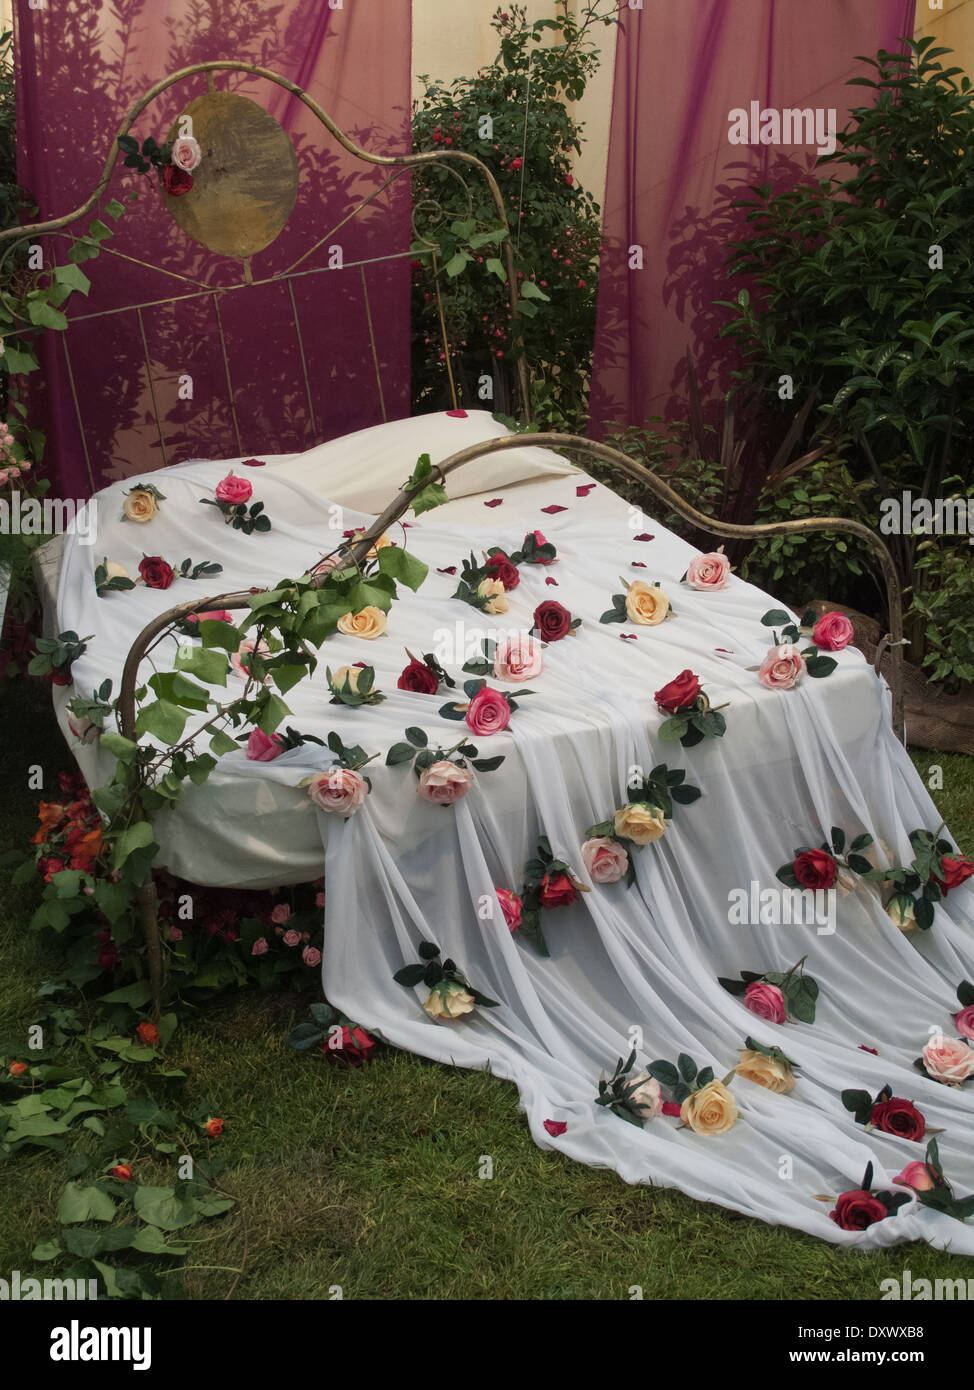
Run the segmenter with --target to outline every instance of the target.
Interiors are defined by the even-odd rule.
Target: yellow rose
[[[794,1088],[796,1081],[790,1065],[786,1061],[773,1059],[759,1052],[751,1050],[742,1050],[740,1057],[740,1062],[736,1069],[737,1074],[778,1094],[786,1094]]]
[[[340,668],[332,674],[330,685],[333,690],[338,691],[343,690],[347,680],[352,691],[357,691],[361,668],[346,666]]]
[[[509,605],[503,583],[498,579],[487,578],[480,582],[477,590],[478,596],[488,600],[485,604],[483,611],[489,614],[500,614],[508,611]]]
[[[127,579],[131,578],[125,568],[118,562],[104,561],[108,579],[117,577]]]
[[[123,501],[123,518],[141,524],[151,521],[156,514],[158,506],[157,499],[153,493],[144,489],[136,488],[128,492]]]
[[[915,911],[913,901],[898,901],[894,897],[886,909],[887,915],[900,931],[907,932],[914,930],[916,926]]]
[[[452,981],[444,981],[435,987],[422,1007],[435,1019],[451,1020],[473,1011],[475,1007],[475,1000],[461,985]]]
[[[681,1120],[698,1134],[706,1137],[730,1131],[739,1116],[735,1100],[722,1082],[714,1080],[701,1089],[694,1092],[681,1105]]]
[[[387,534],[384,533],[376,539],[367,553],[366,558],[371,560],[376,558],[379,550],[385,548],[391,544]],[[350,544],[353,544],[364,537],[365,533],[365,529],[359,529],[351,539]]]
[[[385,633],[387,622],[386,615],[376,606],[367,606],[355,614],[348,612],[338,620],[337,630],[345,635],[351,635],[368,640],[372,640]]]
[[[670,607],[669,599],[658,585],[650,586],[638,580],[630,584],[626,594],[625,604],[628,617],[633,622],[640,625],[658,625],[667,617]]]
[[[662,837],[666,829],[666,822],[661,809],[644,803],[627,804],[614,812],[614,834],[640,845],[650,844]]]

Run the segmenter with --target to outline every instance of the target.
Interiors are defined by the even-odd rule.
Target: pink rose
[[[256,940],[252,946],[251,955],[258,956],[265,954],[268,950],[268,944],[265,938],[261,937]]]
[[[418,787],[418,794],[424,799],[434,804],[449,805],[463,798],[469,790],[473,782],[473,775],[469,768],[461,768],[449,760],[441,760],[424,769],[421,774]]]
[[[506,924],[512,933],[520,926],[522,914],[522,903],[520,897],[508,890],[500,889],[494,889],[502,909]]]
[[[957,1084],[968,1078],[974,1071],[974,1052],[963,1040],[939,1038],[931,1041],[922,1051],[922,1057],[924,1068],[931,1077],[946,1084]]]
[[[471,701],[465,715],[467,726],[476,734],[483,736],[494,735],[507,727],[510,721],[511,713],[507,699],[499,692],[484,684]]]
[[[337,766],[316,774],[308,787],[308,795],[322,811],[337,813],[347,817],[356,812],[364,802],[369,790],[364,779],[357,771]]]
[[[549,543],[541,531],[536,530],[531,533],[534,537],[537,546],[540,547]],[[553,559],[539,556],[535,556],[535,563],[546,565],[553,563]]]
[[[624,847],[610,837],[599,836],[588,840],[581,846],[581,853],[584,866],[594,883],[614,883],[623,877],[627,871],[629,864],[628,854]]]
[[[193,614],[188,614],[185,620],[188,624],[194,625],[204,620],[213,621],[223,621],[233,623],[233,617],[230,611],[224,610],[211,610]]]
[[[755,981],[748,984],[744,997],[744,1006],[758,1017],[780,1024],[786,1022],[786,1014],[783,993],[777,986],[760,981]]]
[[[173,143],[170,156],[171,162],[180,169],[190,172],[198,166],[202,158],[201,148],[197,140],[191,136],[180,136]]]
[[[300,944],[301,939],[299,933],[293,929],[289,929],[283,936],[283,943],[287,946],[292,948]]]
[[[824,650],[838,651],[846,647],[854,636],[853,624],[846,614],[836,611],[825,613],[815,624],[812,633],[812,639],[816,646]]]
[[[270,914],[270,921],[276,925],[282,925],[288,921],[291,915],[291,907],[287,904],[282,903],[274,906]]]
[[[496,647],[493,672],[495,677],[503,682],[522,683],[536,678],[541,674],[543,667],[542,644],[526,633],[500,640]]]
[[[663,1105],[660,1083],[644,1071],[632,1076],[627,1083],[627,1094],[631,1102],[636,1105],[640,1119],[645,1122],[653,1119],[661,1114]]]
[[[307,945],[302,952],[302,959],[307,966],[312,968],[318,966],[321,961],[321,954],[318,949]]]
[[[260,730],[255,728],[250,734],[246,747],[246,755],[249,760],[261,762],[269,762],[275,760],[284,750],[277,735],[269,737]]]
[[[325,904],[325,893],[323,891],[316,893],[315,904],[316,908],[324,908]]]
[[[965,1038],[970,1040],[974,1040],[974,1005],[969,1005],[955,1015],[955,1024],[959,1033]]]
[[[250,679],[250,674],[243,662],[242,657],[255,654],[262,657],[270,655],[270,646],[263,640],[257,642],[252,639],[247,639],[240,643],[236,652],[230,654],[230,662],[233,669],[242,679],[246,680]]]
[[[924,1161],[914,1161],[907,1164],[901,1173],[892,1180],[894,1184],[905,1185],[916,1191],[931,1190],[935,1184]]]
[[[251,483],[247,480],[237,477],[232,472],[218,483],[215,489],[215,495],[218,501],[233,504],[245,503],[251,497],[253,489]]]
[[[728,557],[719,551],[695,557],[688,566],[687,581],[693,588],[700,590],[719,590],[727,587],[731,566]]]
[[[765,687],[772,690],[793,688],[805,675],[805,661],[798,649],[790,644],[783,644],[770,650],[758,672],[758,678]]]

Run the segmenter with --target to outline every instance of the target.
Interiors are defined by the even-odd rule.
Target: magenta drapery
[[[118,167],[103,201],[137,191],[100,258],[82,264],[93,285],[87,301],[76,294],[68,304],[69,329],[43,335],[40,373],[30,378],[32,421],[48,431],[44,470],[59,494],[82,497],[108,481],[191,458],[286,452],[409,412],[409,175],[402,175],[361,214],[339,227],[353,206],[378,190],[391,173],[347,154],[300,101],[280,87],[248,74],[216,73],[214,86],[253,98],[281,122],[299,154],[300,192],[291,218],[279,238],[251,261],[256,283],[289,267],[322,236],[326,243],[300,264],[309,273],[291,281],[199,295],[199,287],[239,285],[242,265],[207,252],[175,226],[151,177]],[[227,59],[248,61],[290,78],[308,92],[358,144],[378,154],[409,153],[411,0],[275,0],[60,0],[39,10],[15,0],[19,176],[47,219],[70,212],[90,195],[122,116],[147,87],[191,63]],[[173,85],[139,116],[132,134],[164,141],[175,116],[207,86],[202,74]],[[66,240],[44,238],[45,258],[64,259]],[[86,321],[84,315],[110,307],[123,312]],[[186,294],[179,303],[133,307]]]
[[[715,336],[725,314],[713,301],[731,298],[723,269],[729,240],[744,233],[743,213],[730,207],[753,184],[789,185],[807,174],[817,155],[807,144],[731,144],[729,115],[734,109],[790,109],[835,110],[838,130],[845,125],[850,107],[864,103],[868,89],[847,85],[849,78],[873,71],[855,60],[913,34],[915,0],[690,0],[661,5],[620,0],[622,23],[618,38],[604,212],[605,247],[602,258],[591,408],[593,436],[603,437],[614,425],[641,425],[654,417],[675,418],[686,414],[686,351],[690,348],[703,392],[714,399],[726,390],[734,361],[731,343]]]

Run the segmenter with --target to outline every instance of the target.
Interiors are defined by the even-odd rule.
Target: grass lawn
[[[245,1266],[233,1296],[240,1299],[324,1299],[339,1285],[346,1299],[628,1299],[635,1284],[647,1299],[876,1299],[884,1277],[968,1278],[971,1262],[915,1244],[872,1255],[849,1252],[658,1189],[626,1186],[613,1172],[590,1169],[533,1145],[513,1085],[482,1073],[454,1070],[385,1048],[372,1065],[353,1072],[331,1066],[317,1053],[295,1053],[285,1042],[295,1017],[285,1003],[251,993],[212,1007],[177,1032],[166,1058],[189,1074],[184,1086],[187,1109],[203,1102],[228,1122],[219,1146],[229,1164],[220,1181],[240,1202],[231,1214],[192,1231],[201,1244],[181,1282],[186,1298],[223,1300],[247,1251]],[[48,709],[47,690],[21,683],[0,699],[4,729],[2,768],[8,793],[0,812],[3,849],[25,847],[35,826],[36,792],[27,791],[27,764],[41,763],[48,788],[68,759]],[[54,1210],[65,1177],[62,1157],[30,1149],[0,1163],[0,1271],[42,1272],[31,1258],[32,1246],[56,1233]],[[60,971],[59,957],[25,929],[37,890],[8,886],[6,870],[0,918],[0,1032],[15,1033],[31,1022],[38,984]],[[933,793],[962,849],[974,851],[974,785],[969,758],[924,752],[914,755],[920,773],[941,764],[945,789]],[[482,1154],[493,1157],[493,1179],[477,1176]]]

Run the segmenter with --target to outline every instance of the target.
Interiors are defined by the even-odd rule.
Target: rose
[[[197,140],[191,136],[184,135],[177,138],[173,143],[170,156],[172,164],[178,168],[190,172],[198,166],[202,158],[201,148]]]
[[[846,614],[836,611],[831,611],[820,617],[813,627],[812,639],[816,646],[824,650],[837,651],[844,649],[855,636],[853,624]]]
[[[486,578],[479,583],[477,590],[478,597],[484,601],[482,605],[484,612],[491,615],[500,614],[506,612],[509,606],[502,580],[494,578]]]
[[[767,689],[791,689],[804,677],[806,668],[804,659],[796,647],[790,644],[784,644],[771,648],[759,669],[758,678]]]
[[[397,687],[403,690],[419,693],[436,693],[439,685],[439,681],[434,671],[426,663],[416,660],[411,660],[399,677]]]
[[[250,673],[243,661],[244,656],[254,656],[263,657],[270,654],[270,646],[263,640],[246,639],[240,643],[236,652],[230,654],[230,663],[237,674],[244,680],[250,680]]]
[[[629,866],[629,857],[627,851],[616,840],[603,836],[598,836],[585,841],[581,848],[582,861],[589,876],[596,883],[615,883],[624,876]]]
[[[15,1076],[22,1075],[28,1071],[28,1064],[21,1061],[16,1061],[10,1064],[9,1071],[10,1074]]]
[[[222,1133],[224,1125],[223,1119],[219,1118],[209,1118],[204,1125],[205,1132],[211,1137],[217,1137]]]
[[[651,844],[663,836],[666,829],[665,817],[661,808],[640,802],[625,805],[614,812],[613,828],[615,835],[641,845]]]
[[[209,610],[195,614],[188,614],[185,620],[189,625],[195,625],[202,621],[223,621],[232,623],[233,619],[232,614],[226,610]]]
[[[500,580],[506,590],[511,590],[518,586],[520,579],[519,571],[507,555],[500,552],[486,558],[485,567],[490,570],[493,578]]]
[[[337,1038],[337,1047],[331,1039],[335,1036],[330,1033],[329,1040],[322,1044],[322,1054],[334,1060],[342,1059],[353,1066],[359,1067],[369,1060],[376,1046],[374,1039],[363,1029],[358,1026],[352,1028],[342,1025]]]
[[[288,921],[291,915],[291,909],[288,904],[282,903],[274,906],[270,913],[270,922],[276,925],[282,925]]]
[[[453,981],[445,980],[435,987],[422,1006],[432,1018],[449,1021],[473,1011],[475,1007],[475,999],[461,985]]]
[[[321,954],[318,949],[307,945],[302,952],[302,959],[305,965],[311,968],[317,967],[321,961]]]
[[[126,1163],[115,1165],[111,1170],[111,1175],[117,1179],[123,1181],[130,1181],[132,1177],[132,1168],[130,1164]]]
[[[698,1134],[708,1137],[726,1132],[732,1128],[739,1116],[735,1100],[722,1082],[714,1080],[704,1087],[694,1092],[682,1103],[680,1112],[681,1120]]]
[[[290,948],[293,948],[299,945],[301,941],[300,935],[295,929],[291,928],[282,935],[283,944]]]
[[[337,630],[345,635],[355,636],[366,640],[374,640],[385,632],[387,621],[385,613],[375,606],[370,605],[365,607],[357,613],[347,613],[338,620]]]
[[[639,1119],[645,1122],[654,1119],[662,1113],[662,1100],[660,1083],[647,1072],[643,1071],[629,1078],[626,1087],[626,1091],[630,1104],[634,1106]]]
[[[191,190],[194,182],[191,173],[172,164],[168,164],[163,167],[162,175],[165,192],[173,197],[182,196]]]
[[[885,1219],[888,1213],[886,1207],[868,1191],[857,1189],[840,1195],[833,1210],[829,1213],[830,1217],[841,1229],[859,1231],[864,1230],[876,1222]]]
[[[924,1136],[926,1129],[925,1118],[910,1101],[892,1096],[889,1100],[880,1102],[873,1107],[869,1122],[877,1129],[909,1140],[920,1141]]]
[[[923,1191],[932,1189],[935,1185],[933,1179],[925,1162],[917,1160],[907,1164],[899,1175],[892,1180],[894,1184],[904,1185],[910,1187],[915,1191]]]
[[[215,486],[215,496],[218,501],[233,505],[245,503],[251,497],[253,489],[251,483],[247,480],[236,476],[231,472]]]
[[[511,714],[510,706],[504,695],[484,684],[470,702],[465,715],[466,723],[473,733],[483,736],[488,736],[500,732],[509,725]]]
[[[153,589],[167,589],[172,583],[175,576],[172,567],[160,557],[144,557],[139,566],[139,572],[146,586]]]
[[[659,625],[668,615],[670,608],[669,599],[658,585],[648,585],[638,579],[630,584],[625,596],[625,606],[628,617],[635,624],[652,626]]]
[[[540,531],[536,530],[530,533],[533,536],[536,543],[536,547],[540,547],[548,544],[546,537]],[[535,554],[533,558],[535,563],[546,565],[550,564],[554,562],[553,557],[545,557]]]
[[[160,1037],[159,1030],[156,1024],[148,1021],[144,1021],[138,1025],[137,1030],[138,1037],[145,1046],[150,1047],[158,1046],[160,1042]]]
[[[336,692],[343,690],[347,682],[352,692],[356,692],[358,688],[358,682],[361,668],[346,665],[337,669],[332,675],[329,687]]]
[[[263,762],[270,762],[280,756],[284,749],[277,735],[269,737],[259,729],[254,729],[249,736],[246,747],[246,756],[248,760]]]
[[[131,578],[123,565],[119,563],[105,560],[106,577],[110,579],[117,577],[127,579]]]
[[[543,907],[550,908],[570,905],[578,898],[578,892],[571,878],[565,872],[560,872],[553,875],[544,875],[540,890],[540,902]]]
[[[325,812],[336,813],[348,817],[360,809],[368,793],[368,787],[362,775],[352,769],[334,767],[315,775],[308,787],[308,794],[317,807]]]
[[[371,560],[377,557],[378,551],[391,545],[388,535],[384,533],[374,540],[366,554],[366,558]],[[365,538],[366,530],[363,528],[354,531],[349,538],[349,543],[353,544]]]
[[[897,928],[904,932],[912,931],[916,926],[915,907],[914,900],[907,895],[898,895],[892,899],[886,909],[887,915]]]
[[[829,889],[835,884],[838,872],[837,862],[831,855],[819,850],[809,850],[798,855],[793,864],[793,871],[799,883],[805,888],[815,890]]]
[[[267,953],[269,948],[267,940],[263,937],[256,939],[252,947],[251,952],[252,956],[259,956]]]
[[[727,587],[731,567],[728,557],[721,552],[714,552],[694,557],[688,566],[687,581],[693,588],[700,590],[719,590]]]
[[[954,1016],[955,1024],[959,1033],[965,1038],[974,1040],[974,1005],[968,1005]]]
[[[934,1039],[923,1048],[922,1055],[923,1066],[929,1076],[945,1084],[957,1084],[968,1078],[974,1071],[974,1051],[961,1039],[947,1039],[942,1037]]]
[[[787,1094],[794,1088],[796,1081],[790,1065],[785,1059],[775,1059],[753,1050],[748,1049],[741,1052],[739,1065],[735,1068],[737,1074],[778,1094]]]
[[[152,520],[156,514],[158,507],[157,499],[154,493],[145,489],[135,488],[126,495],[123,501],[123,518],[140,524],[144,524]]]
[[[553,642],[563,639],[571,630],[572,617],[569,611],[557,601],[550,600],[541,603],[535,610],[533,616],[533,625],[544,642]]]
[[[522,902],[519,896],[508,890],[502,889],[494,889],[502,910],[506,924],[512,933],[520,926],[522,917]]]
[[[77,717],[68,711],[67,720],[71,734],[83,744],[90,745],[98,740],[103,731],[87,717]]]
[[[943,856],[941,860],[941,873],[933,875],[941,882],[944,895],[951,889],[959,886],[974,874],[974,863],[965,857]]]
[[[522,633],[498,642],[495,652],[493,672],[496,678],[505,682],[520,683],[537,678],[543,670],[543,657],[541,644],[528,634]]]
[[[691,670],[687,669],[655,693],[654,698],[658,707],[669,713],[674,713],[680,709],[692,706],[701,692],[701,684],[698,677]]]
[[[761,981],[753,981],[747,985],[744,997],[744,1007],[757,1016],[772,1022],[781,1024],[787,1020],[783,993],[778,986]]]
[[[434,804],[441,805],[451,805],[465,796],[473,783],[473,775],[469,768],[461,768],[449,760],[440,760],[422,771],[417,789],[420,797]]]

